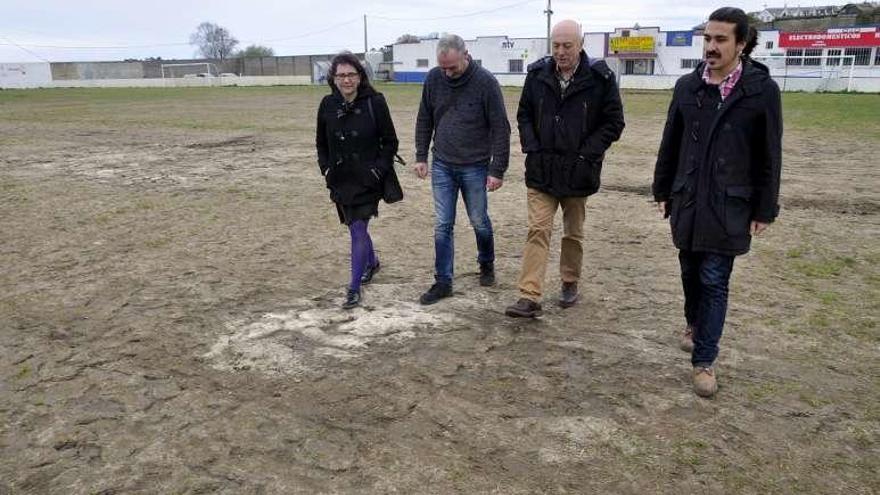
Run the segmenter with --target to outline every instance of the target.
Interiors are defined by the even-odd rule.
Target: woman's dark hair
[[[758,32],[753,26],[750,26],[748,15],[741,9],[733,7],[723,7],[713,11],[709,18],[709,21],[723,22],[735,25],[734,32],[737,43],[744,42],[743,56],[748,58],[757,44]]]
[[[328,74],[328,83],[332,89],[336,89],[335,78],[337,72],[338,66],[342,64],[349,65],[355,68],[359,75],[359,81],[358,90],[359,92],[367,88],[371,88],[366,71],[363,65],[353,53],[345,51],[340,53],[333,57]]]

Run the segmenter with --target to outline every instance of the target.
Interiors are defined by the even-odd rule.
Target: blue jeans
[[[679,254],[682,281],[685,299],[685,315],[688,325],[694,329],[693,337],[694,347],[691,359],[693,365],[710,366],[717,357],[727,309],[729,279],[733,268],[734,257],[710,253],[688,251],[682,250]]]
[[[435,280],[439,283],[452,284],[454,260],[454,227],[459,190],[461,192],[470,222],[475,232],[478,252],[477,262],[481,264],[494,262],[494,239],[491,221],[488,215],[488,202],[486,184],[488,173],[488,164],[456,165],[444,163],[434,158],[431,174],[435,213],[434,239],[435,243]]]

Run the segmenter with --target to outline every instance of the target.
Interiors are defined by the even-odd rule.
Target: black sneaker
[[[352,309],[360,305],[362,299],[362,295],[360,290],[356,290],[348,289],[345,302],[342,304],[342,308],[347,310]]]
[[[480,285],[486,287],[495,285],[495,281],[494,263],[485,263],[480,265],[480,274],[479,281]]]
[[[421,295],[420,302],[423,305],[428,305],[433,304],[444,298],[450,297],[452,294],[452,285],[438,282],[433,284],[428,291]]]
[[[377,259],[375,265],[368,266],[362,275],[361,280],[361,284],[366,284],[370,283],[374,275],[380,270],[381,266],[380,262]]]

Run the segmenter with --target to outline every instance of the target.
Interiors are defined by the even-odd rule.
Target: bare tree
[[[238,40],[231,35],[227,29],[213,23],[207,22],[203,22],[198,26],[196,30],[190,37],[190,44],[197,46],[199,52],[204,58],[224,60],[232,55],[234,48],[238,44]]]

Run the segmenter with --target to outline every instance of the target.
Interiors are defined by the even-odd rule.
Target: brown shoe
[[[511,317],[530,318],[541,316],[543,313],[542,308],[540,304],[525,298],[520,298],[515,304],[507,307],[505,311],[506,315]]]
[[[693,338],[694,329],[691,325],[687,325],[683,333],[680,338],[679,346],[681,350],[689,353],[693,352],[694,347]]]
[[[693,370],[693,385],[694,391],[699,397],[710,398],[717,392],[717,385],[714,368],[713,366],[695,366]]]
[[[559,298],[559,306],[563,308],[568,308],[574,306],[577,302],[579,298],[578,287],[578,282],[564,282],[562,285]]]

